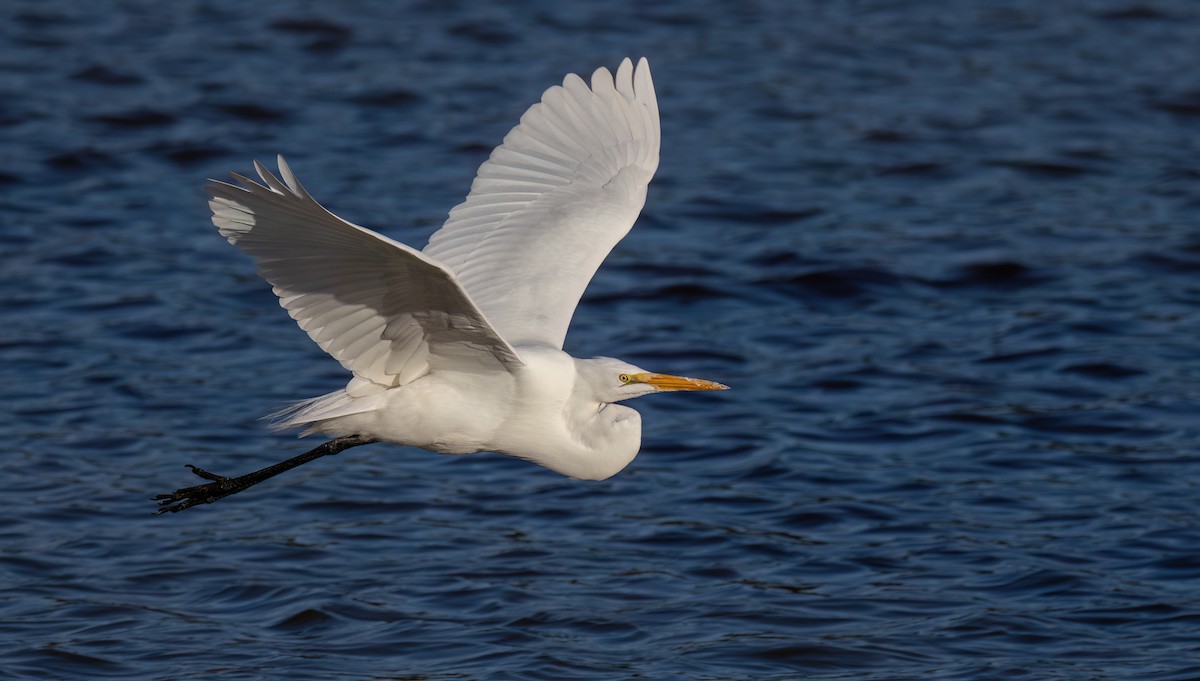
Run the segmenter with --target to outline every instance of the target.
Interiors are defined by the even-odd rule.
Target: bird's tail
[[[270,421],[269,426],[272,430],[283,430],[307,425],[314,425],[301,433],[304,436],[319,429],[313,424],[334,418],[370,411],[378,407],[378,397],[383,393],[377,393],[360,397],[353,397],[344,390],[338,390],[324,395],[292,403],[266,417]]]

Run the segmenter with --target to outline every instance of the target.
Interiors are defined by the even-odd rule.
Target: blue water
[[[1200,77],[1197,70],[1200,6],[1189,0],[909,2],[403,3],[76,2],[15,0],[0,4],[0,424],[0,677],[16,679],[1200,679]],[[202,183],[284,152],[313,195],[344,217],[420,246],[467,190],[476,167],[547,85],[630,55],[651,58],[663,112],[663,159],[642,219],[598,274],[577,313],[566,349],[731,384],[729,393],[652,396],[635,401],[645,420],[644,450],[627,471],[604,483],[579,483],[495,454],[456,458],[376,444],[308,465],[214,505],[154,518],[151,495],[193,483],[184,463],[232,475],[273,463],[316,444],[267,431],[258,417],[286,403],[340,387],[346,376],[293,325],[248,261],[209,225]]]

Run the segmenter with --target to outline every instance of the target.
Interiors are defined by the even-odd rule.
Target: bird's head
[[[612,403],[656,392],[728,390],[728,386],[707,380],[649,372],[634,365],[613,358],[599,357],[586,360],[576,360],[581,377],[599,402]]]

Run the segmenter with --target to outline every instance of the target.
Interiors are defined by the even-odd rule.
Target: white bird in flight
[[[643,57],[635,67],[625,58],[614,75],[604,67],[593,72],[590,87],[574,73],[544,93],[479,169],[468,195],[421,251],[338,218],[318,204],[298,182],[281,155],[278,160],[282,181],[257,161],[254,165],[264,185],[233,173],[240,186],[212,180],[208,188],[213,222],[228,241],[253,257],[285,309],[310,337],[354,375],[344,389],[299,403],[278,415],[277,427],[301,427],[336,438],[300,456],[250,474],[226,478],[189,465],[194,473],[212,482],[157,496],[160,514],[218,500],[300,464],[362,444],[384,441],[450,454],[490,451],[521,458],[574,478],[600,481],[624,469],[641,449],[640,413],[617,403],[653,392],[723,390],[727,387],[711,381],[654,373],[613,358],[576,359],[561,350],[569,322],[585,288],[604,258],[635,223],[659,160],[659,113],[648,63]]]

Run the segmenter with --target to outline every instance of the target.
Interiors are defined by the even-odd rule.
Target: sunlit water
[[[1200,385],[1200,90],[1196,54],[1200,7],[1189,2],[652,3],[531,3],[509,8],[460,3],[8,2],[0,6],[0,248],[3,254],[0,389],[7,444],[0,462],[0,677],[19,679],[794,679],[1188,679],[1200,677],[1200,466],[1196,400]],[[283,151],[310,190],[335,212],[420,246],[467,189],[476,166],[548,84],[628,55],[652,59],[663,114],[663,161],[643,218],[602,269],[578,311],[567,350],[730,383],[732,392],[644,397],[645,448],[629,469],[606,483],[578,483],[494,454],[459,459],[377,444],[309,465],[210,507],[153,518],[151,495],[193,482],[183,464],[241,474],[315,445],[268,432],[257,418],[285,403],[337,388],[346,376],[297,330],[244,258],[208,225],[202,182]]]

